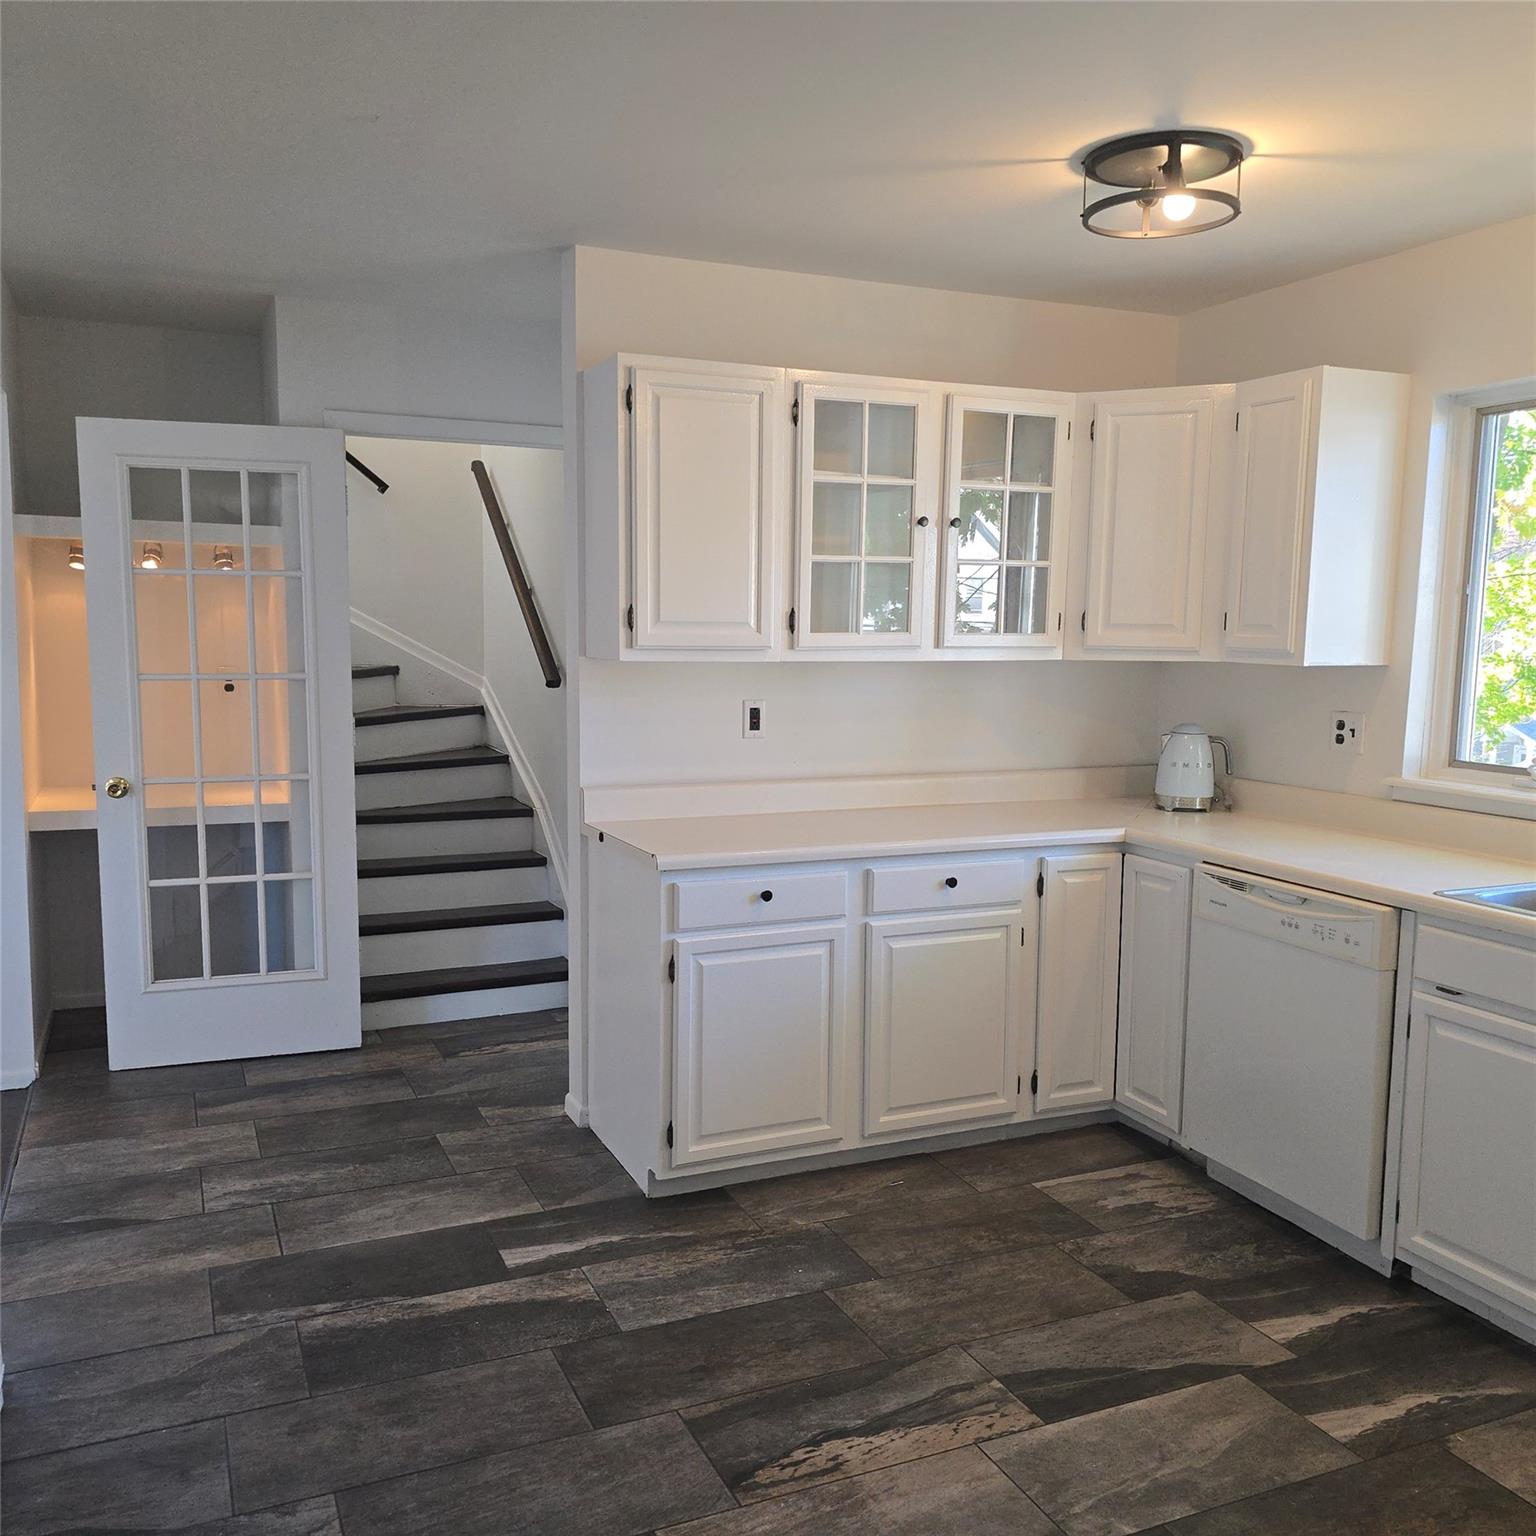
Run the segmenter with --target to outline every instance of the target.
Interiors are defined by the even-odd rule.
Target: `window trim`
[[[1470,407],[1468,452],[1469,470],[1464,479],[1466,487],[1458,561],[1459,595],[1455,648],[1452,658],[1452,692],[1448,717],[1449,739],[1443,743],[1447,767],[1466,774],[1503,776],[1518,784],[1532,777],[1525,767],[1480,762],[1458,756],[1463,741],[1468,739],[1476,665],[1471,649],[1473,613],[1480,619],[1487,564],[1486,533],[1492,503],[1491,486],[1494,464],[1490,441],[1493,419],[1521,410],[1536,410],[1536,396],[1521,398],[1515,396]]]

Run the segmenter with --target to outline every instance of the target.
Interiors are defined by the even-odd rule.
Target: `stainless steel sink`
[[[1436,893],[1440,895],[1485,906],[1522,911],[1536,915],[1536,883],[1444,890]]]

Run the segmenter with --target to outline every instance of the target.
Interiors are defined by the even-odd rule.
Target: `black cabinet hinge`
[[[1032,1072],[1030,1084],[1030,1090],[1032,1095],[1038,1094],[1038,1070]]]
[[[634,606],[632,603],[627,609],[625,619],[626,627],[629,632],[633,633],[635,629],[635,611]]]
[[[792,402],[791,409],[791,420],[793,426],[798,426],[800,419],[800,403],[797,398]]]
[[[1036,889],[1037,897],[1043,897],[1045,888],[1045,881],[1043,871],[1037,875]]]
[[[792,607],[789,611],[787,619],[787,625],[789,634],[793,636],[796,632],[796,609]]]
[[[631,384],[626,386],[625,395],[625,407],[626,413],[633,414],[633,386]]]
[[[674,1129],[673,1122],[669,1121],[666,1130],[666,1145],[670,1150],[674,1145]]]
[[[669,982],[675,983],[676,977],[676,967],[675,956],[671,956],[668,960],[667,974]]]

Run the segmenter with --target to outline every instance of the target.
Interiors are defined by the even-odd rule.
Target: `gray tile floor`
[[[1536,1353],[1418,1290],[1355,1267],[1122,1128],[1096,1127],[645,1202],[594,1138],[559,1113],[566,1053],[560,1016],[392,1031],[359,1052],[113,1074],[89,1045],[51,1057],[30,1101],[0,1240],[0,1327],[6,1368],[0,1515],[7,1535],[176,1529],[247,1536],[391,1536],[395,1533],[746,1536],[1106,1535],[1148,1530],[1185,1536],[1485,1536],[1536,1531]]]

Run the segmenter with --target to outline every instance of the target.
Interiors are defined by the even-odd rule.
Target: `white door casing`
[[[1180,1130],[1191,908],[1192,870],[1134,854],[1124,858],[1116,1060],[1116,1102],[1175,1133]]]
[[[110,1065],[115,1069],[357,1046],[361,1037],[343,436],[330,430],[81,418],[77,431],[87,600]],[[121,798],[108,792],[113,779],[127,781]],[[159,565],[145,564],[150,545],[158,546]]]

